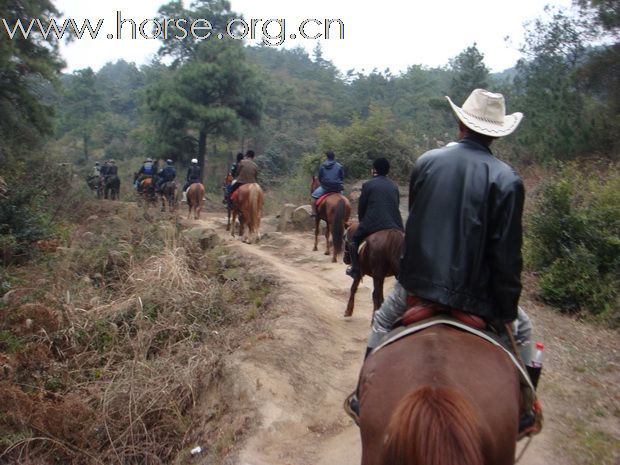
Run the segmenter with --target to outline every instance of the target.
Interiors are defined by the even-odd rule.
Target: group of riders
[[[119,186],[120,185],[120,181],[118,177],[118,168],[115,163],[114,159],[107,160],[101,165],[99,161],[96,161],[92,171],[87,178],[87,182],[90,187],[97,192],[97,196],[101,196],[105,190],[105,186],[111,183],[115,180]]]
[[[144,181],[149,179],[153,180],[148,184],[152,185],[153,193],[161,194],[166,184],[175,182],[177,174],[173,159],[167,159],[164,167],[160,170],[157,162],[148,156],[134,175],[134,187],[138,193],[144,193]],[[248,150],[245,155],[238,153],[235,161],[230,168],[229,175],[230,180],[224,187],[224,203],[229,205],[235,191],[242,185],[257,182],[258,168],[254,161],[255,154],[253,150]],[[104,184],[107,177],[118,176],[118,168],[113,159],[105,161],[103,165],[96,161],[93,170],[87,178],[88,185],[98,189],[100,185]],[[202,173],[197,159],[193,158],[188,167],[182,192],[184,202],[187,190],[191,184],[202,182]]]
[[[458,141],[427,152],[417,159],[410,177],[407,222],[403,223],[399,207],[400,200],[398,187],[389,177],[390,163],[385,157],[373,160],[371,179],[363,184],[358,206],[359,227],[347,245],[352,264],[345,272],[354,279],[361,276],[358,251],[363,241],[373,233],[386,229],[397,229],[405,232],[404,244],[396,284],[374,315],[365,356],[369,356],[387,333],[391,331],[412,303],[444,312],[461,312],[483,321],[501,336],[517,341],[519,355],[526,367],[530,360],[532,324],[518,302],[521,291],[523,182],[510,166],[493,156],[490,147],[494,140],[512,133],[522,120],[522,113],[506,114],[503,95],[476,88],[460,108],[447,98],[458,124]],[[319,186],[312,194],[312,216],[320,215],[317,206],[323,196],[344,191],[344,168],[329,150],[319,170]],[[224,190],[224,203],[230,206],[236,190],[243,184],[256,182],[258,168],[254,161],[254,152],[250,150],[244,155],[240,152],[230,170],[229,181]],[[160,172],[149,157],[135,175],[136,190],[147,176],[155,179],[155,189],[160,190],[164,183],[174,181],[177,174],[171,159]],[[193,182],[200,182],[201,172],[197,160],[193,158],[187,172],[184,193]],[[355,392],[348,400],[348,412],[357,417],[362,406]],[[534,413],[526,410],[520,429],[530,427],[534,420]],[[100,168],[100,175],[117,174],[113,161]]]
[[[134,175],[134,187],[138,193],[150,193],[145,190],[150,189],[151,194],[162,193],[163,187],[166,183],[174,183],[176,178],[176,171],[173,160],[167,159],[164,167],[160,171],[158,168],[158,164],[149,157],[143,163]],[[150,181],[147,188],[144,181],[148,179]],[[200,172],[198,168],[198,183],[200,180]]]
[[[372,165],[372,178],[363,184],[358,205],[359,226],[347,246],[352,265],[345,272],[354,279],[360,277],[358,250],[365,238],[382,229],[398,229],[405,233],[399,273],[394,287],[381,306],[374,314],[365,356],[369,356],[396,325],[407,310],[416,305],[437,313],[462,314],[481,322],[497,334],[522,362],[522,366],[531,371],[532,327],[530,319],[518,304],[521,291],[523,182],[510,166],[493,156],[490,147],[494,140],[512,133],[521,121],[522,113],[506,114],[503,95],[476,88],[460,108],[446,97],[458,121],[458,141],[430,151],[418,158],[410,175],[408,217],[404,226],[399,208],[399,189],[388,176],[390,165],[386,158],[376,158]],[[326,152],[326,159],[319,168],[320,186],[312,194],[312,215],[317,216],[317,202],[327,194],[344,192],[344,168],[335,159],[333,152]],[[531,402],[524,411],[519,426],[521,431],[537,432],[539,413]],[[356,421],[362,407],[357,390],[347,400],[345,408]],[[525,387],[524,396],[534,397]]]

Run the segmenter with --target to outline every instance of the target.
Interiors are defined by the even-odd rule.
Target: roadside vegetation
[[[216,246],[204,252],[197,241],[180,234],[172,222],[145,222],[136,206],[106,203],[82,205],[91,215],[71,231],[69,243],[41,255],[27,266],[7,270],[11,277],[10,288],[0,304],[0,405],[12,407],[0,415],[0,463],[127,464],[183,463],[195,441],[202,440],[206,428],[214,428],[209,434],[211,448],[204,452],[214,456],[228,452],[217,444],[232,444],[222,436],[240,433],[222,428],[217,419],[227,410],[224,401],[213,411],[210,426],[193,422],[205,415],[194,415],[195,409],[204,409],[207,392],[217,396],[222,356],[261,332],[265,319],[269,317],[271,296],[277,283],[265,273],[252,273],[251,266],[230,251]]]

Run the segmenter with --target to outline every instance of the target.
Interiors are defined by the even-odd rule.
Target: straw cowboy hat
[[[503,95],[498,93],[493,93],[483,89],[475,89],[466,100],[461,108],[454,104],[451,99],[447,96],[446,97],[454,112],[461,122],[471,130],[481,134],[493,137],[500,137],[508,135],[516,129],[523,117],[523,113],[517,112],[506,116],[505,107],[505,103]]]

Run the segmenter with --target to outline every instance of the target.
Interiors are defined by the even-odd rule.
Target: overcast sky
[[[319,41],[323,49],[324,58],[329,59],[343,72],[352,69],[368,72],[375,68],[382,70],[389,68],[394,73],[405,71],[409,65],[420,64],[430,66],[444,65],[450,59],[475,42],[485,57],[485,63],[493,72],[501,71],[514,65],[520,56],[517,49],[523,40],[523,23],[543,14],[543,8],[546,3],[569,8],[572,0],[471,0],[467,2],[455,0],[415,0],[407,2],[392,0],[362,3],[358,0],[315,0],[311,2],[301,2],[277,0],[231,0],[232,9],[247,21],[254,19],[284,19],[286,30],[284,47],[302,46],[311,51]],[[67,63],[66,72],[88,67],[98,70],[107,62],[122,58],[139,65],[147,63],[158,49],[159,41],[140,38],[107,39],[106,35],[116,33],[117,11],[121,12],[122,18],[132,18],[138,25],[145,19],[154,18],[162,0],[109,0],[105,1],[75,0],[55,0],[54,4],[66,17],[75,19],[80,26],[84,19],[89,19],[94,27],[99,19],[103,19],[102,32],[96,40],[84,38],[62,46],[62,53]],[[338,38],[336,25],[332,25],[330,39],[307,40],[300,37],[298,28],[304,19],[340,19],[344,25],[344,40]],[[305,28],[306,35],[313,35],[324,30],[312,21]],[[281,30],[279,24],[273,23],[267,31],[274,36]],[[130,34],[128,25],[122,30]],[[258,37],[262,22],[258,22]],[[510,35],[510,43],[503,39]],[[296,32],[297,38],[289,38]]]

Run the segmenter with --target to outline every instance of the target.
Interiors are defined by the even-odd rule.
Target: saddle
[[[234,202],[238,198],[239,190],[240,189],[236,189],[232,194],[230,197],[231,202]]]
[[[328,192],[319,197],[316,201],[316,207],[318,208],[323,201],[329,196],[338,193],[336,192]]]
[[[429,301],[410,294],[407,298],[407,303],[409,308],[401,318],[400,323],[404,326],[408,326],[420,321],[428,319],[442,314],[450,316],[455,319],[462,322],[471,327],[479,330],[483,330],[487,328],[487,324],[482,318],[445,305]]]

